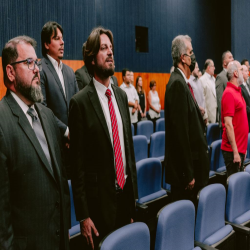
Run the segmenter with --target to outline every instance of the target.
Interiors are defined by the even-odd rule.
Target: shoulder
[[[122,90],[122,88],[117,86],[113,84],[112,87],[115,92],[125,98],[127,98],[127,97],[126,93]]]
[[[72,68],[67,65],[63,63],[63,69],[66,73],[73,74],[74,74],[74,72]]]

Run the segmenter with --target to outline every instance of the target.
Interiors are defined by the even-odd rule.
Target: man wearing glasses
[[[42,52],[44,58],[42,59],[41,84],[44,99],[43,104],[52,110],[55,116],[66,146],[64,149],[67,171],[68,177],[70,180],[69,161],[68,152],[70,135],[69,132],[68,125],[69,103],[72,96],[78,92],[78,87],[74,72],[71,68],[66,65],[62,63],[61,59],[63,58],[64,52],[63,29],[58,23],[54,22],[48,22],[43,26],[41,34]]]
[[[68,228],[70,228],[70,202],[65,169],[62,163],[61,140],[60,132],[52,112],[41,104],[43,97],[40,85],[40,77],[41,63],[37,61],[37,57],[34,48],[36,43],[32,38],[24,36],[11,39],[5,46],[2,52],[2,62],[4,77],[4,83],[7,89],[6,95],[0,102],[0,213],[0,249],[34,249],[38,250],[49,249],[68,250]]]

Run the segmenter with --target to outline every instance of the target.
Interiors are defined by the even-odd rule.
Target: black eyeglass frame
[[[42,65],[41,61],[36,60],[29,58],[24,60],[13,62],[14,63],[10,63],[10,65],[13,65],[25,62],[27,62],[28,68],[30,70],[34,70],[35,68],[35,66],[36,64],[40,72],[42,69]],[[33,69],[29,67],[31,66],[29,65],[33,62],[34,62],[34,65]]]

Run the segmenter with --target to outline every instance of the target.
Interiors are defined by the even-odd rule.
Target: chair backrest
[[[157,120],[156,119],[156,123],[155,132],[164,131],[165,131],[165,118],[161,118]]]
[[[71,213],[71,229],[69,230],[70,236],[72,236],[80,232],[79,220],[78,222],[76,219],[75,210],[73,198],[72,188],[71,184],[71,180],[68,180],[69,189],[70,195]]]
[[[164,249],[173,250],[179,249],[184,250],[189,250],[194,248],[194,230],[195,220],[195,210],[194,206],[192,202],[187,200],[181,200],[170,204],[166,206],[161,210],[159,211],[155,244],[155,250],[166,250]]]
[[[164,110],[161,110],[160,112],[160,116],[161,118],[165,118]]]
[[[137,123],[137,135],[144,135],[146,136],[149,141],[150,139],[150,137],[153,132],[154,129],[153,122],[148,120],[146,121],[141,121]]]
[[[165,154],[165,131],[159,131],[161,132],[156,132],[151,135],[150,140],[150,146],[149,157],[163,157]]]
[[[250,164],[248,164],[245,169],[245,173],[246,172],[250,174]]]
[[[136,162],[140,161],[140,160],[148,158],[148,146],[147,137],[143,135],[136,135],[138,136],[133,136],[133,140],[134,148],[135,158]]]
[[[247,152],[247,156],[245,157],[250,158],[250,132],[248,135],[248,141]]]
[[[197,214],[196,218],[195,235],[195,240],[203,243],[205,239],[214,233],[218,230],[225,226],[225,210],[226,192],[225,187],[221,184],[211,184],[202,189],[199,193],[199,198]]]
[[[101,242],[100,246],[100,250],[119,250],[117,249],[125,250],[129,250],[133,249],[140,250],[150,250],[150,237],[149,230],[146,224],[141,222],[135,222],[137,223],[129,224],[115,231],[110,234]]]
[[[219,124],[217,123],[212,123],[207,126],[207,143],[209,147],[214,141],[221,139],[220,138],[220,131]]]
[[[210,170],[216,171],[219,168],[225,165],[223,155],[222,156],[221,144],[222,140],[216,140],[218,141],[214,141],[211,145],[211,157],[210,166]]]
[[[149,158],[140,161],[136,163],[137,175],[138,196],[138,199],[159,191],[161,190],[161,182],[162,166],[160,160],[156,158]]]
[[[136,135],[134,133],[134,126],[131,122],[131,128],[132,136]]]
[[[228,178],[228,190],[227,194],[226,211],[226,220],[227,220],[234,223],[239,224],[235,219],[246,212],[250,210],[250,176],[248,173],[244,172],[239,172],[232,175]]]

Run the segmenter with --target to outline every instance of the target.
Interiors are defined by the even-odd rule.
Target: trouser
[[[245,155],[241,153],[239,154],[241,159],[241,163],[239,166],[239,163],[235,163],[233,162],[234,158],[233,152],[230,152],[222,150],[222,152],[223,156],[227,171],[227,177],[228,177],[233,174],[242,171],[244,171],[244,165],[243,167],[244,159]]]

